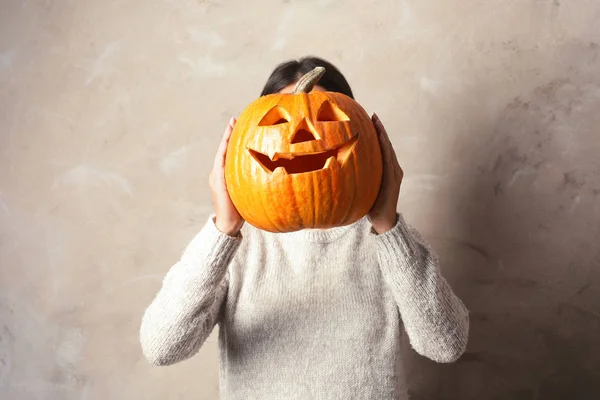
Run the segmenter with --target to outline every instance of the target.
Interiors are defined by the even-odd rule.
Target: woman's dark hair
[[[318,66],[324,67],[326,71],[322,78],[319,80],[318,85],[329,91],[342,93],[352,98],[353,96],[351,89],[345,78],[335,66],[325,60],[315,57],[304,57],[298,60],[292,60],[279,64],[270,75],[262,91],[261,96],[278,92],[287,86],[295,83],[305,74],[309,72]]]

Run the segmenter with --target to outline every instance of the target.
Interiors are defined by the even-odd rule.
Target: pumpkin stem
[[[311,71],[302,76],[296,84],[292,92],[294,94],[305,92],[307,93],[311,91],[321,78],[324,74],[326,70],[324,67],[318,66]]]

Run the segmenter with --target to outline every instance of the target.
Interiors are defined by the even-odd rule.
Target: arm
[[[158,293],[144,313],[140,330],[140,340],[144,356],[154,365],[169,365],[187,359],[196,353],[209,335],[218,321],[218,315],[227,292],[227,267],[241,241],[241,236],[231,237],[219,231],[211,217],[199,234],[190,242],[180,260],[169,270]]]
[[[379,195],[368,215],[375,237],[379,262],[382,274],[392,292],[397,304],[412,346],[420,354],[438,362],[454,362],[464,353],[467,344],[469,324],[468,312],[462,303],[454,294],[440,272],[437,258],[416,230],[408,226],[396,211],[402,179],[404,174],[387,133],[379,117],[374,114],[372,118],[377,132],[381,148],[383,167],[382,180]]]
[[[412,347],[420,354],[437,362],[454,362],[465,352],[468,339],[469,322],[468,311],[440,273],[437,257],[417,232],[404,222],[402,215],[398,214],[396,225],[390,230],[375,237],[379,262],[382,273],[395,299]]]

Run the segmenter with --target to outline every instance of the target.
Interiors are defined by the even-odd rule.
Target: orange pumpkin
[[[325,71],[323,67],[318,67],[300,79],[292,93],[264,95],[252,103],[240,114],[230,138],[226,155],[225,178],[231,200],[243,218],[257,228],[273,232],[290,232],[308,228],[329,228],[352,224],[367,214],[377,197],[382,177],[382,158],[376,131],[367,113],[356,101],[342,93],[311,91]]]

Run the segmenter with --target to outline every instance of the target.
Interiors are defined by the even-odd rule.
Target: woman
[[[413,349],[432,360],[445,363],[457,360],[466,348],[469,324],[468,312],[441,275],[436,257],[427,244],[396,210],[403,173],[384,127],[377,115],[372,116],[380,140],[384,165],[382,185],[377,200],[368,215],[352,225],[324,230],[308,230],[277,234],[259,230],[244,222],[229,198],[225,183],[224,171],[227,143],[236,120],[232,118],[224,133],[210,177],[210,184],[216,210],[165,277],[162,287],[144,314],[141,329],[141,343],[146,359],[157,365],[168,365],[187,359],[196,353],[215,326],[219,323],[220,371],[220,392],[223,399],[408,399],[400,357],[400,339],[405,330]],[[279,65],[271,75],[261,95],[290,92],[298,78],[318,66],[326,67],[326,72],[314,90],[338,91],[352,97],[351,89],[342,74],[332,64],[317,58],[305,58]]]

